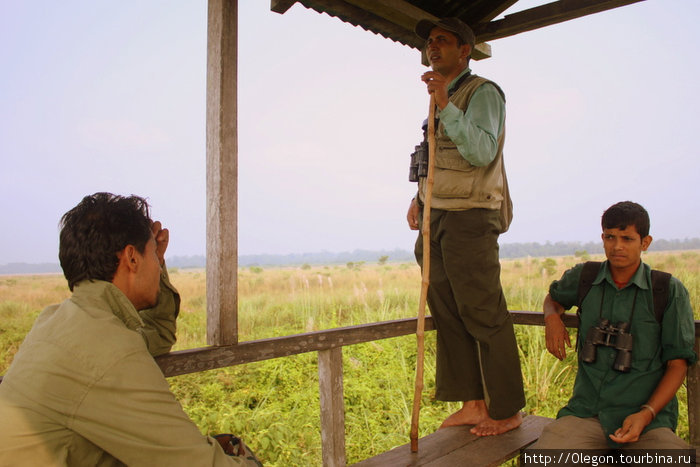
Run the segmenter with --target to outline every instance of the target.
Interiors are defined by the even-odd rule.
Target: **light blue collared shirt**
[[[451,102],[438,114],[443,125],[445,133],[456,145],[461,155],[471,164],[475,166],[485,166],[492,162],[496,156],[498,148],[498,137],[503,133],[505,118],[505,101],[494,85],[490,83],[483,83],[474,93],[465,112],[463,112]],[[462,76],[471,71],[468,67],[449,84],[448,90],[452,88]]]

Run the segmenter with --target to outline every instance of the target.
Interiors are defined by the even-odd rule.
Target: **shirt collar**
[[[641,261],[640,265],[631,279],[625,287],[633,284],[641,289],[645,290],[649,288],[647,277],[650,267]],[[612,277],[609,266],[609,263],[606,259],[604,266],[598,274],[596,278],[593,282],[594,285],[598,285],[605,280],[612,285],[616,287],[615,283]]]
[[[449,83],[448,87],[448,91],[452,89],[462,76],[471,72],[471,69],[467,66],[458,76]]]
[[[70,299],[80,305],[83,304],[108,311],[123,322],[126,327],[137,332],[144,327],[144,323],[137,311],[133,305],[122,291],[110,282],[98,280],[85,280],[75,284],[73,295]]]

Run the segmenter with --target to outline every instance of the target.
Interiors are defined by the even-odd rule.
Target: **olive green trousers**
[[[498,239],[500,228],[499,212],[495,210],[475,209],[463,211],[448,211],[431,209],[430,234],[430,272],[428,294],[428,303],[437,331],[436,380],[436,399],[447,401],[485,400],[491,417],[495,419],[504,419],[514,415],[525,405],[522,375],[512,319],[508,311],[501,285]],[[422,233],[419,234],[415,247],[416,259],[422,268],[423,244]],[[422,211],[420,226],[422,232]]]

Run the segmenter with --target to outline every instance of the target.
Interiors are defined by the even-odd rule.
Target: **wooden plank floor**
[[[518,455],[521,449],[535,441],[539,436],[542,430],[553,419],[531,415],[525,417],[520,427],[498,436],[478,437],[469,432],[470,426],[450,427],[439,430],[419,440],[418,453],[411,453],[409,444],[404,445],[356,464],[357,467],[391,466],[470,467],[497,466]]]

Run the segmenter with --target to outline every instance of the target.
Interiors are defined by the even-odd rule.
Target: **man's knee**
[[[641,435],[638,441],[629,445],[630,449],[688,449],[689,445],[679,437],[669,428],[665,427],[652,429]]]
[[[544,428],[539,440],[529,449],[607,449],[607,444],[605,434],[599,421],[594,418],[581,418],[573,416],[565,416],[552,422]]]

